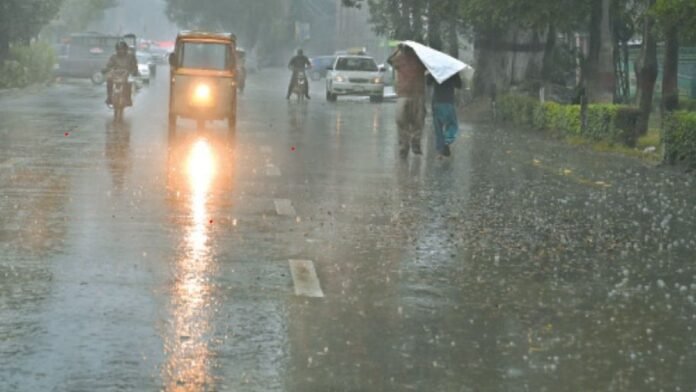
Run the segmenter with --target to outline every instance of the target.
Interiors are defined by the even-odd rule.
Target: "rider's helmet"
[[[128,44],[124,41],[120,41],[116,43],[115,48],[117,52],[127,52],[129,48]]]
[[[297,55],[301,55],[299,56],[303,55],[303,51],[302,49],[298,49],[297,51]]]

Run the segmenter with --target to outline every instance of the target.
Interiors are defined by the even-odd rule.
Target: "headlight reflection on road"
[[[192,194],[192,205],[193,219],[198,231],[204,231],[205,227],[206,211],[206,201],[215,173],[215,164],[212,150],[207,140],[203,139],[199,139],[194,145],[188,157],[187,164],[187,173]]]
[[[204,390],[211,382],[211,357],[209,342],[213,304],[210,281],[214,268],[209,240],[210,219],[207,207],[208,199],[216,173],[216,163],[212,148],[207,140],[199,139],[193,144],[185,162],[190,192],[190,212],[191,220],[187,228],[181,254],[176,263],[175,278],[172,303],[173,330],[169,332],[169,338],[167,342],[167,355],[165,381],[165,391],[195,391]]]

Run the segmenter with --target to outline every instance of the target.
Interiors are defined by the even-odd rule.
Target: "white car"
[[[149,84],[152,77],[154,77],[154,70],[156,66],[152,57],[150,54],[142,52],[137,52],[136,56],[138,64],[138,70],[140,74],[139,80],[145,84]]]
[[[331,102],[336,101],[337,97],[341,95],[364,96],[369,96],[372,102],[378,102],[382,101],[384,94],[384,81],[383,70],[378,67],[375,61],[372,57],[361,55],[339,55],[328,69],[326,80],[326,99]]]

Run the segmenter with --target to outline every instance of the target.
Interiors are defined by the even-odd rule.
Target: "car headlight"
[[[342,77],[344,76],[339,75],[337,76],[336,76],[334,80],[335,80],[335,82],[341,83],[346,82],[346,78]]]
[[[383,83],[383,79],[380,77],[376,77],[371,80],[371,83],[375,84],[379,84]]]

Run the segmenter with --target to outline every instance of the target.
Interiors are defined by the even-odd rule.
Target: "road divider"
[[[276,211],[278,215],[287,216],[296,216],[296,212],[293,206],[292,207],[292,202],[288,199],[275,199],[274,202]]]
[[[266,167],[266,175],[270,177],[277,177],[281,176],[281,172],[280,172],[279,168],[272,164],[267,164]]]
[[[289,263],[294,286],[295,295],[317,298],[323,298],[324,294],[321,288],[320,284],[313,262],[310,260],[296,260],[290,259]]]
[[[260,149],[261,153],[267,154],[271,154],[272,152],[272,148],[270,146],[264,145],[259,147],[261,148]]]

